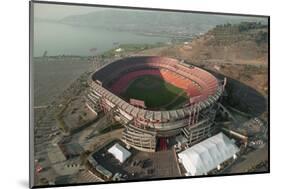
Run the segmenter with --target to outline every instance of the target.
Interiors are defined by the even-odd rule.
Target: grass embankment
[[[117,47],[106,52],[101,55],[102,58],[110,58],[115,56],[116,55],[122,56],[127,54],[128,53],[138,52],[140,51],[149,49],[163,46],[166,44],[162,43],[158,42],[160,43],[150,44],[122,44]],[[117,53],[116,49],[120,49],[119,53],[118,51]]]

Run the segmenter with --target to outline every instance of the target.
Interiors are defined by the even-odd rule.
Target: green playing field
[[[171,84],[166,82],[162,79],[160,77],[149,75],[145,75],[147,76],[142,76],[131,82],[127,89],[122,95],[125,99],[129,100],[131,98],[135,99],[142,100],[144,101],[147,108],[158,109],[170,109],[174,108],[188,100],[188,98],[185,92],[181,89]]]

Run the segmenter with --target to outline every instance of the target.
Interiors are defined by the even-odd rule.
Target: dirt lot
[[[268,147],[267,143],[264,147],[249,153],[245,156],[243,156],[239,162],[237,162],[227,170],[226,169],[224,173],[228,174],[229,173],[242,173],[251,171],[256,172],[263,171],[261,172],[268,171],[260,168],[257,170],[252,170],[253,168],[262,162],[267,162],[268,160]]]

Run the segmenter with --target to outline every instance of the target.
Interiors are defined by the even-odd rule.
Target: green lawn
[[[127,89],[122,95],[125,99],[130,100],[128,99],[132,98],[145,101],[145,105],[149,108],[155,109],[160,108],[167,109],[171,109],[188,100],[188,98],[183,90],[173,85],[166,82],[162,79],[156,76],[147,75],[138,78],[131,83]]]

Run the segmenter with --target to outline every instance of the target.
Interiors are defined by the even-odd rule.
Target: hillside
[[[165,35],[176,37],[187,38],[191,35],[195,35],[199,33],[204,33],[215,26],[220,24],[231,23],[238,23],[242,21],[260,21],[262,22],[266,20],[260,18],[256,18],[237,16],[229,16],[201,14],[175,12],[140,10],[112,9],[107,10],[103,10],[81,15],[74,15],[66,17],[60,20],[61,23],[76,26],[91,27],[100,28],[104,28],[116,31],[129,31],[145,35]]]
[[[268,31],[267,26],[259,23],[248,22],[244,22],[240,24],[229,24],[219,25],[202,35],[196,37],[190,42],[180,43],[166,47],[152,49],[145,51],[143,51],[139,54],[145,54],[152,55],[154,54],[166,56],[179,57],[193,63],[200,63],[224,64],[226,63],[235,64],[268,65]]]
[[[190,60],[195,61],[207,60],[211,62],[215,62],[219,63],[221,59],[225,62],[240,63],[263,64],[267,64],[268,38],[268,33],[266,25],[251,23],[240,23],[242,24],[234,25],[228,24],[224,25],[220,25],[216,27],[203,36],[193,40],[191,44],[185,48],[186,50],[186,54]]]

